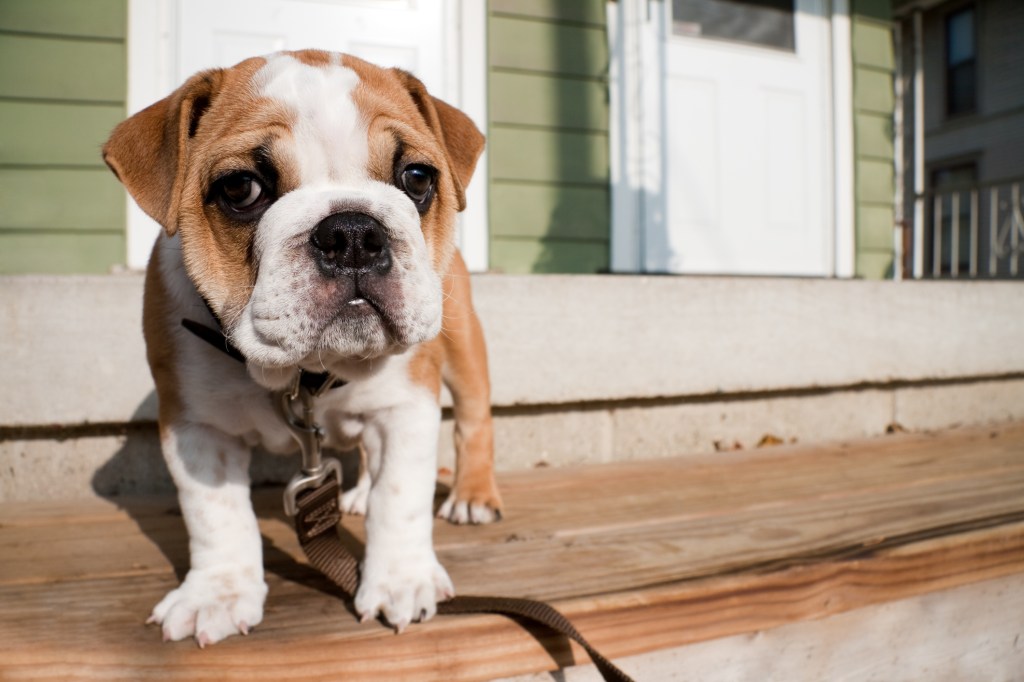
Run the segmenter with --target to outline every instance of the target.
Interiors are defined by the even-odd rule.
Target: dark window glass
[[[791,51],[795,51],[795,33],[794,22],[795,0],[672,0],[673,32],[678,35],[696,36],[729,40]]]
[[[946,190],[952,187],[960,188],[971,185],[976,182],[977,174],[977,168],[974,162],[969,162],[938,168],[932,171],[932,184],[934,189],[939,191]]]
[[[949,14],[946,18],[946,108],[948,114],[968,113],[975,111],[976,90],[975,14],[973,6]]]

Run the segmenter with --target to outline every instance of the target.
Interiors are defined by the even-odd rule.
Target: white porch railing
[[[918,204],[915,214],[924,218],[914,226],[908,271],[916,278],[964,278],[1015,279],[1024,278],[1024,206],[1022,202],[1023,178],[949,187],[927,191],[916,198]]]

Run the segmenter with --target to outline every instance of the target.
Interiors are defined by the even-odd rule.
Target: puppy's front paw
[[[177,641],[193,635],[201,648],[235,634],[248,634],[249,630],[261,622],[267,587],[261,578],[254,579],[237,570],[191,570],[180,586],[166,595],[156,606],[147,623],[161,624],[164,641]]]
[[[451,598],[454,594],[454,588],[448,574],[438,561],[432,550],[419,555],[397,554],[389,557],[367,558],[355,599],[355,607],[363,622],[381,615],[400,633],[412,622],[428,620],[435,615],[437,602]]]

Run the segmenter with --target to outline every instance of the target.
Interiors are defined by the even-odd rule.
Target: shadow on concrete
[[[592,139],[607,141],[609,123],[602,115],[607,116],[609,59],[607,48],[596,49],[589,40],[565,40],[560,32],[551,32],[554,43],[550,48],[555,57],[551,78],[561,83],[554,90],[554,128],[556,145],[554,179],[550,184],[558,196],[540,241],[541,250],[531,268],[532,273],[578,273],[608,272],[610,267],[610,170],[605,161],[595,157]],[[605,93],[600,107],[594,107],[588,96],[581,97],[577,87],[582,82],[599,82]],[[559,19],[571,21],[590,20],[586,10],[567,4],[560,12]],[[581,72],[581,65],[600,65],[596,72]],[[595,254],[595,246],[604,249],[600,255]],[[591,23],[589,31],[598,29]]]

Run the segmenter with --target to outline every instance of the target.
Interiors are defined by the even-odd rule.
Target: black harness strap
[[[181,323],[183,327],[218,350],[224,353],[233,359],[239,362],[245,363],[245,359],[241,352],[232,344],[222,332],[190,319],[182,319]]]
[[[246,363],[244,355],[230,341],[222,331],[189,319],[182,319],[181,323],[184,328],[199,338],[238,362]],[[327,382],[332,380],[332,376],[326,372],[316,373],[300,370],[300,385],[314,394],[319,394]],[[343,380],[334,378],[330,389],[341,387],[347,383]]]

